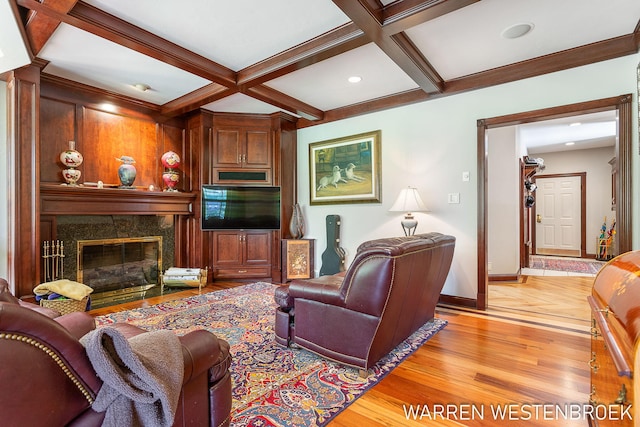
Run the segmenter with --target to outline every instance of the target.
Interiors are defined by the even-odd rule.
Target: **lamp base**
[[[412,215],[407,215],[401,222],[405,236],[409,236],[414,235],[417,227],[418,221],[414,219]]]

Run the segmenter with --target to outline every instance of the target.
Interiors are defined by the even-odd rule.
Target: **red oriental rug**
[[[368,371],[368,378],[359,378],[357,369],[337,364],[305,350],[286,348],[275,343],[273,326],[276,306],[273,295],[277,286],[267,283],[255,283],[226,290],[213,292],[143,308],[97,317],[98,326],[106,326],[115,322],[127,322],[148,330],[170,329],[181,335],[197,329],[207,329],[230,343],[233,360],[231,368],[233,400],[231,426],[237,427],[244,426],[324,426],[335,416],[383,378],[401,362],[446,325],[446,321],[437,319],[427,323]]]
[[[550,256],[530,255],[530,269],[536,269],[562,271],[577,273],[597,274],[600,269],[607,263],[605,262],[592,259],[569,258],[565,257]]]

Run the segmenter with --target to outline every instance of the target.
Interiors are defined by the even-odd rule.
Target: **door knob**
[[[542,222],[542,218],[540,214],[537,214],[536,217],[536,221],[537,223],[541,223]]]

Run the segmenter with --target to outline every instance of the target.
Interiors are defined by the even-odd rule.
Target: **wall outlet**
[[[460,193],[449,193],[448,196],[448,203],[451,204],[459,204],[460,202]]]
[[[462,181],[466,182],[470,181],[470,173],[469,171],[465,171],[463,172],[462,173]]]

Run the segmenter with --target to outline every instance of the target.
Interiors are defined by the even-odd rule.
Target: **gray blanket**
[[[172,426],[184,376],[184,363],[181,345],[178,338],[173,332],[165,330],[143,333],[127,340],[116,328],[105,327],[94,330],[83,337],[81,341],[86,348],[88,356],[95,370],[104,383],[91,407],[98,412],[106,412],[103,426],[111,427],[132,426]]]

